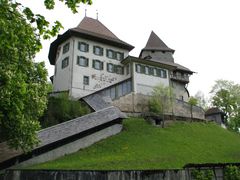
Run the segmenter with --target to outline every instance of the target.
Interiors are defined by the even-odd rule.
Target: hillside
[[[82,169],[101,170],[105,169],[109,170],[126,169],[157,169],[180,168],[189,163],[203,163],[234,162],[240,162],[240,136],[232,132],[226,130],[212,123],[188,123],[178,122],[164,129],[158,128],[146,123],[143,119],[137,118],[130,118],[124,121],[124,128],[123,132],[119,134],[95,144],[90,147],[73,154],[63,157],[53,161],[31,167],[29,168],[38,169]]]

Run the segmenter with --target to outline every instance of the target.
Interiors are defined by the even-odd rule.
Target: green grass
[[[185,164],[192,163],[208,163],[231,162],[240,162],[240,136],[237,134],[224,129],[212,123],[188,123],[178,122],[164,129],[153,126],[147,123],[143,119],[137,118],[131,118],[124,121],[124,130],[119,134],[104,140],[93,145],[88,148],[84,149],[70,155],[65,156],[56,160],[30,167],[32,169],[59,169],[102,170],[121,170],[126,169],[130,170],[151,169],[159,169],[182,168]]]

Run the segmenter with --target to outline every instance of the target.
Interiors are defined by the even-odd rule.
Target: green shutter
[[[100,62],[100,69],[103,70],[103,62]]]
[[[90,51],[89,50],[89,46],[90,45],[86,44],[86,52]]]
[[[86,58],[86,65],[88,68],[89,64],[89,60],[90,59]]]
[[[92,63],[92,67],[95,68],[95,60],[93,60]]]

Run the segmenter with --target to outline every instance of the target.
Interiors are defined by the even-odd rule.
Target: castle
[[[111,97],[112,101],[117,101],[127,95],[131,94],[131,99],[138,97],[149,96],[156,85],[162,84],[173,88],[174,93],[177,99],[188,102],[189,94],[186,86],[189,82],[189,77],[194,72],[179,64],[175,63],[173,58],[174,50],[170,48],[152,31],[146,45],[141,51],[139,57],[130,56],[129,53],[134,47],[120,39],[98,20],[88,17],[84,17],[77,27],[68,30],[51,43],[49,54],[49,60],[51,64],[55,66],[55,75],[51,77],[53,82],[53,88],[54,92],[68,91],[70,97],[78,99],[100,91],[102,95]],[[124,108],[129,110],[129,107]]]

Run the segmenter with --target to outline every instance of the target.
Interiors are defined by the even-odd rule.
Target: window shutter
[[[100,62],[100,69],[103,70],[103,62]]]
[[[77,57],[77,62],[78,66],[80,63],[79,60],[80,62],[80,57],[78,55]]]
[[[86,66],[89,66],[89,60],[90,59],[86,58]]]
[[[95,60],[91,61],[93,62],[92,65],[93,68],[95,68]]]
[[[89,50],[89,46],[90,45],[86,44],[86,52],[90,51]]]
[[[106,52],[106,56],[109,57],[109,50],[107,48]]]

